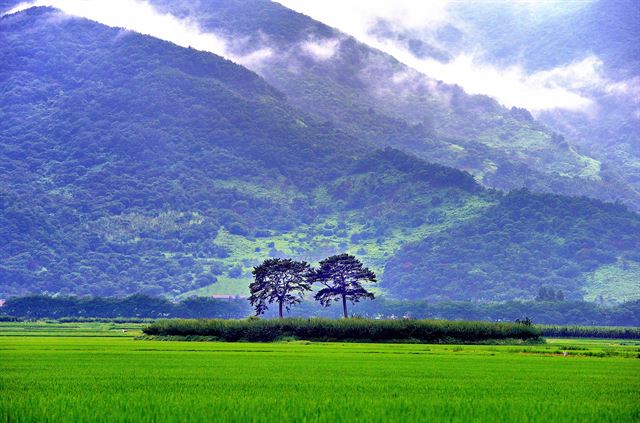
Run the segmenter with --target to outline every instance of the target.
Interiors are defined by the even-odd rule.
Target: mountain
[[[267,52],[261,60],[247,61],[243,64],[261,75],[272,85],[284,93],[292,104],[318,118],[334,122],[342,129],[377,146],[390,146],[416,155],[426,160],[469,171],[485,186],[509,190],[524,187],[537,191],[588,196],[610,201],[621,200],[636,210],[640,210],[640,184],[629,166],[622,170],[603,156],[593,157],[585,144],[563,134],[572,133],[567,126],[554,125],[555,131],[533,118],[526,109],[502,107],[489,96],[468,95],[458,86],[445,84],[404,65],[392,57],[334,29],[268,0],[207,0],[183,1],[151,0],[160,11],[197,22],[202,29],[213,33],[228,41],[230,50],[242,56],[258,51]],[[407,36],[407,42],[416,50],[425,49],[446,61],[449,53],[417,44],[420,40]],[[504,35],[505,43],[515,30],[505,25]],[[384,35],[391,30],[381,23],[376,30]],[[473,10],[485,10],[484,2]],[[484,28],[501,26],[497,21]],[[455,52],[453,42],[445,46]],[[627,154],[622,146],[619,155]]]
[[[466,172],[427,162],[394,148],[376,149],[373,140],[339,128],[292,104],[290,99],[253,72],[217,56],[120,29],[64,15],[54,9],[32,8],[0,19],[0,297],[30,293],[114,295],[142,293],[175,297],[196,294],[244,294],[252,266],[268,257],[289,256],[314,261],[344,250],[357,255],[381,277],[380,293],[395,298],[496,300],[534,297],[543,285],[563,290],[568,298],[603,298],[610,301],[638,298],[637,278],[640,273],[640,216],[621,206],[586,199],[518,191],[508,194],[483,188]],[[550,245],[567,260],[549,257]]]
[[[465,23],[466,40],[462,42],[469,49],[482,49],[486,62],[504,66],[521,65],[526,72],[556,74],[559,84],[570,84],[575,91],[591,103],[587,110],[572,111],[557,109],[543,111],[539,115],[540,121],[564,135],[567,141],[587,151],[601,163],[606,172],[616,175],[626,190],[637,193],[640,188],[640,51],[637,46],[640,41],[640,8],[635,0],[608,1],[597,0],[570,4],[560,2],[537,8],[528,8],[508,3],[456,3],[453,12],[458,20]],[[566,75],[573,70],[576,75]]]
[[[478,300],[525,298],[531,294],[531,286],[548,286],[571,293],[582,292],[587,300],[610,297],[608,291],[614,285],[621,296],[633,298],[640,288],[637,274],[639,270],[640,222],[635,214],[618,205],[601,203],[587,198],[570,198],[547,194],[535,194],[525,191],[513,191],[502,198],[479,218],[450,230],[402,247],[385,267],[385,287],[396,295],[405,298],[425,298],[433,300],[474,298]]]
[[[640,53],[636,46],[639,30],[637,23],[640,18],[640,8],[635,0],[620,0],[614,1],[592,0],[569,5],[551,2],[541,7],[522,8],[516,4],[487,2],[481,5],[470,2],[458,2],[451,11],[456,17],[470,25],[463,36],[474,37],[477,43],[483,46],[483,53],[490,61],[508,65],[518,59],[528,71],[549,69],[582,60],[586,56],[593,54],[601,58],[608,72],[615,72],[617,77],[632,77],[637,75],[640,67]],[[447,50],[454,47],[452,43],[446,43]],[[473,40],[466,40],[461,43],[469,43]]]
[[[175,294],[212,283],[215,274],[245,275],[251,264],[290,243],[334,251],[321,240],[300,241],[292,234],[310,236],[316,228],[345,242],[349,235],[340,219],[349,218],[349,230],[369,224],[368,214],[381,212],[364,208],[354,216],[349,211],[350,203],[368,199],[334,199],[345,177],[359,175],[364,192],[374,198],[368,173],[362,170],[369,160],[385,159],[357,140],[325,124],[318,124],[289,106],[283,96],[250,71],[214,55],[183,48],[148,37],[70,17],[48,9],[30,9],[26,12],[3,17],[0,44],[2,95],[0,121],[3,200],[3,293],[39,290],[85,293],[169,292]],[[401,201],[404,207],[393,219],[404,220],[426,200],[419,195],[433,184],[449,198],[440,208],[449,207],[478,188],[469,176],[456,170],[416,162],[414,173],[423,172]],[[388,172],[375,176],[394,182],[396,172],[390,164]],[[226,260],[195,260],[204,256]],[[252,250],[238,252],[247,243]]]

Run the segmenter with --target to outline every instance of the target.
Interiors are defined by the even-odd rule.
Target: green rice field
[[[186,342],[137,340],[143,324],[81,323],[52,324],[42,323],[1,323],[0,328],[0,422],[179,422],[186,421],[289,422],[342,422],[437,421],[466,422],[487,421],[534,422],[640,422],[640,342],[633,340],[548,339],[545,345],[454,345],[314,343],[305,341],[265,343]]]

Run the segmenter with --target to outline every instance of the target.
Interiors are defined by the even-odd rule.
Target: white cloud
[[[369,44],[392,55],[402,62],[428,76],[450,84],[460,85],[467,93],[489,95],[505,105],[524,107],[534,112],[553,109],[578,110],[586,111],[593,105],[593,101],[579,91],[563,84],[573,77],[578,78],[570,84],[581,86],[587,85],[594,75],[599,76],[591,59],[584,63],[573,64],[548,71],[528,74],[519,65],[503,68],[481,62],[474,54],[463,53],[446,63],[431,58],[419,59],[407,49],[390,40],[372,39]]]
[[[602,62],[596,55],[589,55],[582,60],[567,65],[554,68],[550,70],[536,72],[529,77],[533,83],[540,84],[563,87],[573,90],[590,89],[604,89],[608,83],[606,79],[602,76]]]
[[[249,53],[245,55],[240,56],[235,59],[238,63],[246,67],[251,69],[256,70],[262,67],[268,59],[273,58],[274,52],[271,48],[267,47],[263,47]]]
[[[459,28],[465,29],[465,23],[456,21],[448,9],[456,3],[451,0],[416,1],[412,0],[372,0],[364,2],[359,0],[277,0],[283,5],[317,19],[393,56],[405,64],[432,78],[451,84],[457,84],[469,93],[490,95],[504,105],[524,107],[534,112],[559,109],[591,113],[595,105],[589,91],[621,92],[629,87],[629,83],[616,83],[603,77],[602,62],[596,56],[589,56],[578,62],[571,63],[548,70],[528,73],[518,63],[504,68],[481,60],[482,55],[477,46],[470,47],[446,63],[432,58],[419,58],[408,49],[405,43],[372,31],[374,25],[382,21],[394,31],[426,36],[446,24],[453,24]],[[539,2],[535,1],[525,1],[517,4],[524,9],[544,9],[545,13],[568,13],[567,4],[556,1]],[[432,44],[434,39],[425,39]]]
[[[54,7],[70,15],[86,18],[109,26],[122,28],[168,41],[183,47],[191,47],[198,50],[210,52],[240,63],[258,65],[259,60],[268,58],[271,54],[267,49],[261,48],[244,55],[233,54],[230,42],[220,35],[209,32],[202,31],[194,21],[187,19],[180,19],[170,14],[162,14],[146,1],[140,0],[37,0],[32,2],[23,2],[6,13],[14,13],[35,6],[47,6]]]
[[[637,79],[625,81],[610,81],[603,76],[602,63],[596,56],[589,56],[580,61],[544,71],[528,73],[520,66],[499,67],[483,61],[479,51],[464,51],[445,63],[432,58],[418,58],[402,43],[397,40],[372,33],[371,29],[382,20],[394,30],[424,33],[454,21],[449,11],[452,0],[415,1],[411,0],[370,0],[365,2],[358,0],[279,0],[283,5],[307,14],[395,57],[402,62],[427,76],[452,84],[457,84],[471,94],[487,94],[507,106],[525,107],[534,112],[558,109],[590,112],[595,107],[589,92],[595,90],[614,95],[629,95],[636,99],[640,98],[640,85]],[[276,54],[265,42],[252,49],[247,49],[247,45],[240,40],[230,40],[218,34],[202,31],[194,20],[180,18],[159,12],[145,0],[37,0],[20,4],[8,13],[12,13],[33,6],[53,6],[70,15],[83,17],[114,27],[120,27],[166,40],[179,45],[217,54],[258,71]],[[319,61],[333,58],[340,49],[340,39],[311,39],[296,46],[304,53]],[[464,23],[455,22],[457,26],[464,27]]]
[[[365,1],[357,0],[275,0],[280,4],[297,11],[338,29],[357,38],[362,38],[368,35],[370,29],[381,17],[400,28],[409,29],[418,29],[450,20],[447,9],[452,0],[431,0],[427,1],[413,0],[369,0]]]
[[[640,103],[640,76],[637,76],[630,79],[622,81],[616,82],[611,82],[605,86],[605,92],[609,94],[621,96],[625,96],[631,99],[636,104]]]
[[[327,60],[332,58],[339,50],[340,39],[327,39],[325,40],[317,41],[313,40],[307,41],[301,44],[300,47],[302,51],[316,60],[321,61]]]
[[[578,111],[585,110],[593,105],[592,100],[575,90],[570,89],[560,84],[554,76],[554,71],[562,73],[565,68],[557,68],[550,72],[540,72],[528,75],[518,64],[504,69],[478,61],[473,55],[461,54],[448,63],[443,63],[432,60],[426,60],[414,62],[414,67],[426,74],[449,83],[456,83],[472,94],[485,94],[493,97],[506,106],[523,106],[534,112],[553,109],[561,109]]]

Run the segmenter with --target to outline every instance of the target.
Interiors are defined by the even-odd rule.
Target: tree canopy
[[[289,310],[292,305],[301,302],[304,292],[310,290],[311,284],[309,277],[311,268],[308,263],[301,261],[295,261],[291,259],[268,259],[253,269],[254,280],[250,285],[251,296],[249,298],[250,303],[255,309],[257,315],[263,314],[267,309],[269,304],[276,302],[278,305],[278,314],[281,319],[283,316],[283,308]]]
[[[366,290],[362,285],[363,281],[373,283],[377,282],[375,273],[367,268],[354,256],[344,253],[345,254],[336,255],[329,257],[319,263],[319,268],[314,270],[311,279],[314,283],[318,283],[325,286],[315,294],[315,299],[320,302],[323,306],[328,306],[334,301],[342,301],[344,318],[348,317],[347,302],[357,303],[363,298],[371,299],[375,298],[374,294]]]

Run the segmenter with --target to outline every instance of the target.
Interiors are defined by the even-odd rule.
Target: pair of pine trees
[[[283,309],[289,310],[291,306],[302,301],[306,291],[310,291],[314,284],[319,284],[323,287],[317,291],[314,298],[324,306],[328,306],[334,301],[341,301],[345,318],[348,317],[347,301],[355,303],[363,298],[374,299],[374,294],[368,291],[362,286],[362,282],[377,282],[374,272],[365,267],[356,257],[345,253],[329,257],[319,263],[319,267],[314,269],[307,262],[276,258],[266,260],[261,264],[253,269],[254,280],[250,285],[250,294],[249,301],[255,309],[257,315],[262,315],[268,308],[268,304],[278,303],[279,317],[283,318]]]

